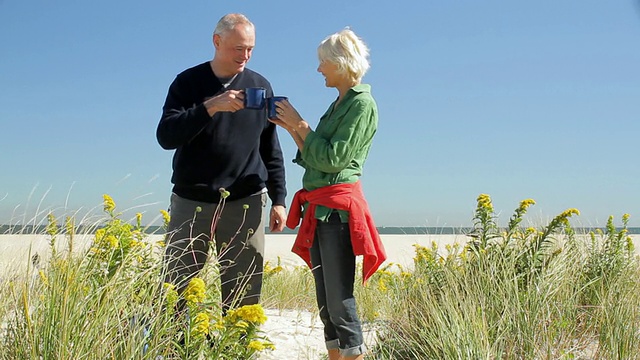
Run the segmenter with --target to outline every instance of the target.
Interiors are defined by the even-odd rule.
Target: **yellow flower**
[[[571,215],[575,215],[579,216],[580,214],[579,210],[574,208],[571,208],[566,210],[560,215],[563,217],[567,218],[573,216]]]
[[[526,199],[520,202],[520,204],[519,209],[523,211],[527,209],[530,206],[535,204],[535,201],[532,199]]]
[[[58,232],[58,227],[56,221],[56,219],[52,213],[49,213],[47,217],[48,221],[48,225],[46,227],[46,232],[48,235],[55,236]]]
[[[114,248],[118,248],[119,244],[119,242],[117,238],[113,235],[108,235],[106,239],[106,240],[111,247]]]
[[[225,329],[225,325],[224,325],[223,321],[216,321],[213,326],[214,329],[218,331],[221,331]]]
[[[478,207],[484,209],[488,211],[493,212],[493,207],[490,196],[487,194],[480,194],[477,199]]]
[[[199,312],[194,319],[194,323],[191,334],[195,337],[207,335],[209,333],[210,325],[210,320],[208,314],[205,312]]]
[[[49,286],[48,278],[47,277],[43,270],[39,270],[39,275],[41,279],[41,280],[45,286]]]
[[[169,213],[165,210],[160,210],[161,216],[162,214],[163,222],[165,227],[168,227],[170,221],[170,217]]]
[[[184,297],[187,302],[192,305],[200,303],[204,301],[206,296],[205,292],[206,288],[204,281],[201,279],[196,277],[191,279],[186,288],[184,292]]]
[[[241,319],[249,322],[255,324],[260,325],[265,323],[267,319],[264,313],[263,307],[259,304],[252,305],[246,305],[241,307],[235,311],[235,314]]]
[[[247,346],[250,349],[259,352],[265,349],[265,348],[264,344],[260,341],[256,340],[251,340]]]
[[[104,210],[106,212],[111,212],[115,209],[116,205],[113,199],[108,195],[107,194],[103,194],[103,198]]]
[[[173,307],[177,304],[179,296],[174,284],[168,283],[164,283],[163,286],[166,292],[166,296],[167,306],[169,309],[173,309]]]
[[[249,327],[249,323],[243,320],[239,320],[235,325],[240,328],[243,329],[245,329]]]
[[[141,226],[142,214],[140,213],[136,213],[136,223],[139,228]]]
[[[388,289],[383,278],[380,278],[378,282],[378,290],[382,292],[386,292]]]

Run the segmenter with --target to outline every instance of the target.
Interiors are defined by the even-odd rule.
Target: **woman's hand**
[[[311,130],[308,124],[301,117],[297,111],[288,100],[284,100],[275,102],[276,110],[276,114],[277,118],[268,120],[271,122],[286,129],[292,137],[296,144],[298,149],[302,151],[306,137]]]
[[[294,130],[299,127],[304,120],[301,117],[295,108],[291,104],[288,100],[284,100],[276,102],[276,110],[277,120],[271,120],[275,123],[283,127],[288,130]]]

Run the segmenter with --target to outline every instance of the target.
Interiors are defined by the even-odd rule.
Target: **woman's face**
[[[338,66],[332,62],[326,61],[321,61],[317,69],[317,71],[321,73],[325,78],[325,87],[337,87],[345,79],[342,75],[338,73]]]

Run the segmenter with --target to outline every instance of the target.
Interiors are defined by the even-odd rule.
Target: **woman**
[[[353,293],[356,263],[356,256],[363,255],[363,282],[367,279],[387,257],[368,209],[359,181],[377,126],[378,119],[377,106],[371,94],[369,85],[360,82],[369,67],[367,46],[351,30],[345,29],[324,39],[318,47],[319,66],[317,70],[325,77],[325,86],[338,89],[338,96],[321,118],[315,132],[286,99],[276,103],[277,119],[271,120],[287,130],[299,148],[294,162],[306,169],[303,176],[303,189],[296,192],[286,225],[292,229],[297,226],[301,216],[301,205],[305,208],[304,216],[292,251],[301,256],[311,267],[315,281],[317,300],[324,329],[324,334],[330,360],[363,359],[365,349],[361,326]]]

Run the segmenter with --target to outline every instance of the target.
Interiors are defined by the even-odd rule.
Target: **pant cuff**
[[[363,344],[358,346],[345,349],[340,349],[340,354],[345,357],[355,356],[363,354],[366,352],[366,346]]]
[[[339,347],[339,340],[337,339],[328,341],[325,342],[326,348],[327,350],[338,349]]]

